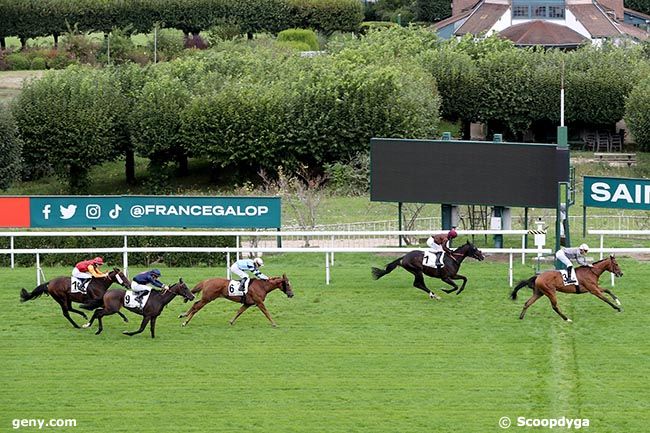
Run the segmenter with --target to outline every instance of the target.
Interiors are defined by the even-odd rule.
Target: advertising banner
[[[584,183],[583,202],[585,207],[592,207],[615,208],[641,210],[650,210],[650,180],[646,179],[622,178],[600,177],[584,176]]]

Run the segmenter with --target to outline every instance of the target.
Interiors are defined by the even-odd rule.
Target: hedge
[[[186,33],[197,33],[223,22],[224,18],[237,23],[244,32],[268,31],[275,33],[287,28],[297,27],[310,28],[328,33],[336,31],[355,31],[363,19],[362,4],[359,0],[130,0],[0,0],[0,37],[17,36],[24,39],[41,36],[60,35],[75,27],[81,32],[101,31],[108,33],[114,28],[129,28],[134,32],[149,32],[158,24],[164,27],[181,29]]]

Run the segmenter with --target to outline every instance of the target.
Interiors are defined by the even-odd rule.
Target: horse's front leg
[[[441,298],[431,291],[426,285],[424,281],[424,277],[422,272],[419,272],[415,274],[415,277],[413,285],[413,286],[429,294],[429,297],[432,299],[440,300]]]
[[[78,310],[73,308],[71,299],[68,302],[68,310],[77,314],[78,314],[85,318],[84,319],[88,320],[88,318],[85,312]]]
[[[623,311],[622,310],[619,306],[613,303],[603,295],[603,291],[605,290],[599,287],[597,287],[594,289],[589,291],[594,295],[608,304],[613,308],[619,312]]]
[[[615,301],[618,306],[621,306],[621,303],[619,299],[611,290],[607,289],[603,289],[603,291],[609,295]]]
[[[260,309],[270,322],[273,327],[277,327],[277,325],[272,318],[269,312],[263,302],[260,302],[256,304],[258,307]]]
[[[459,295],[464,289],[467,282],[467,278],[464,276],[457,274],[454,276],[448,276],[444,278],[442,278],[442,281],[452,286],[454,288],[452,289],[441,289],[447,293],[451,293],[457,290],[457,295]],[[458,288],[457,284],[452,280],[457,280],[455,279],[459,279],[463,281],[463,282],[460,288]]]
[[[80,328],[80,327],[70,316],[68,310],[66,301],[61,299],[56,299],[56,300],[60,305],[63,314],[66,319],[76,328]]]
[[[130,332],[126,331],[122,331],[124,335],[132,336],[143,332],[146,327],[146,326],[150,320],[150,316],[144,316],[140,328],[136,331]]]

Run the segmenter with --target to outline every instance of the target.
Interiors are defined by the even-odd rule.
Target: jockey
[[[555,257],[560,261],[567,267],[567,284],[574,284],[578,282],[573,279],[573,266],[571,259],[577,260],[577,264],[591,267],[591,265],[587,263],[586,258],[586,253],[588,252],[589,248],[587,244],[583,243],[579,247],[575,248],[563,248],[557,251]]]
[[[76,264],[72,271],[72,277],[73,277],[81,281],[84,292],[92,278],[101,278],[108,277],[108,273],[102,272],[100,266],[104,264],[103,258],[98,256],[92,259],[80,262]]]
[[[446,234],[443,233],[430,236],[425,243],[430,247],[430,251],[436,254],[436,265],[439,269],[443,267],[442,259],[442,255],[443,251],[451,255],[451,251],[446,243],[451,240],[457,237],[457,233],[454,227]]]
[[[159,278],[161,274],[160,270],[156,269],[151,269],[153,270],[143,272],[137,275],[133,278],[131,287],[133,291],[136,295],[136,299],[140,302],[143,296],[149,293],[150,287],[147,285],[150,284],[158,288],[168,289],[169,287],[165,284],[160,281]]]
[[[265,265],[261,257],[257,257],[254,259],[242,259],[235,262],[230,268],[230,270],[241,278],[240,283],[240,290],[244,289],[246,280],[248,279],[248,275],[243,271],[250,271],[254,273],[256,277],[262,280],[267,280],[270,278],[260,272],[259,268]]]

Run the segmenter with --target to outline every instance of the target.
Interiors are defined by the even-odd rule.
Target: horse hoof
[[[185,327],[187,324],[187,322],[184,322],[180,325],[183,327]]]
[[[616,300],[615,301],[618,306],[621,306],[622,305],[620,301],[618,299]]]
[[[565,320],[569,323],[570,323],[574,322],[569,318],[568,318]]]
[[[82,329],[83,328],[85,329],[90,327],[91,326],[90,323],[84,323],[86,324],[82,325]]]

